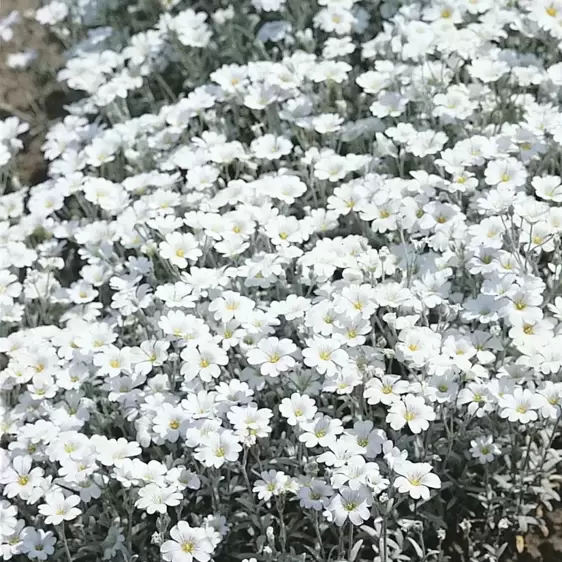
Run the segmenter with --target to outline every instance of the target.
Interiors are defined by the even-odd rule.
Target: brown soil
[[[558,508],[551,513],[544,514],[547,522],[547,528],[533,532],[525,537],[525,550],[512,562],[562,562],[562,509]]]
[[[20,10],[21,20],[14,28],[14,38],[8,42],[0,42],[0,119],[14,114],[30,124],[30,130],[24,139],[25,149],[18,156],[16,164],[22,185],[32,185],[44,179],[45,169],[41,149],[49,120],[59,117],[64,113],[63,106],[64,95],[56,81],[56,72],[62,64],[61,50],[59,45],[33,18],[29,12],[40,6],[40,0],[0,0],[0,19],[6,16],[13,10]],[[39,56],[26,70],[12,69],[7,66],[6,59],[9,54],[23,51],[34,48]]]

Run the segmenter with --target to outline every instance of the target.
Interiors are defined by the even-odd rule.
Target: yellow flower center
[[[29,476],[25,475],[23,475],[18,477],[18,484],[22,486],[24,486],[28,484],[29,480]]]

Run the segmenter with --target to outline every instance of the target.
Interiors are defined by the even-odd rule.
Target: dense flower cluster
[[[562,403],[562,180],[560,176],[562,3],[557,0],[434,0],[427,2],[328,0],[244,0],[228,5],[217,0],[194,5],[186,1],[55,0],[36,11],[35,18],[71,45],[59,81],[84,94],[48,132],[44,148],[49,177],[40,185],[21,187],[10,161],[27,126],[12,117],[0,123],[0,332],[3,449],[0,453],[0,555],[41,561],[52,557],[181,562],[252,559],[287,562],[311,560],[443,561],[461,549],[469,562],[497,561],[529,525],[544,525],[542,512],[559,498],[554,478],[561,455],[556,447]]]

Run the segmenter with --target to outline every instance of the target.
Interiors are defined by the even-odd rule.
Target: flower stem
[[[64,519],[61,524],[61,536],[65,550],[66,555],[68,562],[73,562],[73,560],[69,547],[65,531],[65,526]]]

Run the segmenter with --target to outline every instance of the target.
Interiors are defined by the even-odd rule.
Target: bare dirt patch
[[[48,34],[45,29],[28,14],[40,5],[40,0],[0,0],[0,18],[6,17],[12,10],[20,10],[22,20],[14,26],[14,38],[8,42],[0,42],[0,119],[14,114],[30,124],[30,130],[24,139],[25,149],[17,156],[17,167],[20,179],[24,185],[31,185],[44,179],[45,169],[41,148],[49,121],[63,114],[64,94],[56,81],[56,72],[62,63],[61,48],[57,41]],[[31,49],[37,50],[37,59],[25,70],[13,69],[8,66],[6,60],[9,54],[25,51]]]
[[[513,562],[562,562],[562,509],[558,508],[552,512],[544,514],[547,522],[547,527],[542,533],[538,530],[525,536],[525,549],[520,555],[513,559]]]

